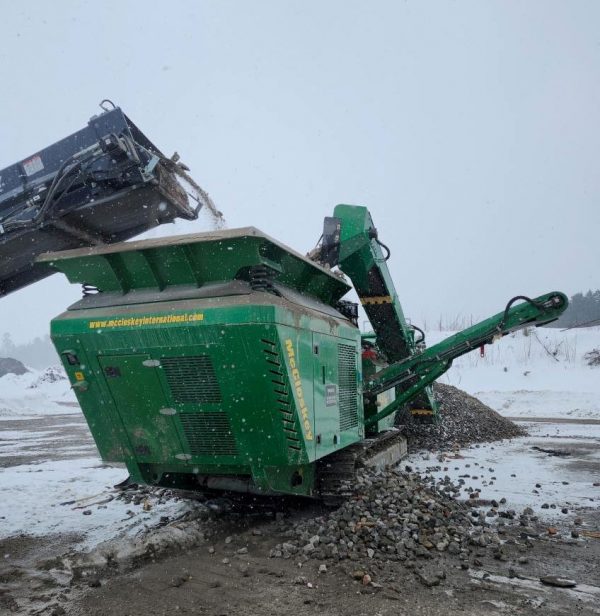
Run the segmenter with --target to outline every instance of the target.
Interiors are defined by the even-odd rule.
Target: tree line
[[[51,342],[49,336],[40,337],[23,344],[15,344],[12,339],[9,333],[4,333],[0,338],[0,358],[11,358],[19,360],[27,366],[38,369],[43,369],[51,365],[60,364],[60,360]]]
[[[559,327],[561,328],[583,326],[600,325],[600,288],[594,291],[590,290],[585,293],[576,293],[570,299],[569,307],[558,320],[549,325],[552,327]]]

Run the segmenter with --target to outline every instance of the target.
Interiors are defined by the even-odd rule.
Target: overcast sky
[[[322,220],[340,202],[369,206],[382,240],[392,249],[390,268],[407,315],[418,325],[441,314],[483,317],[501,310],[508,298],[518,294],[535,295],[557,289],[569,293],[600,287],[600,1],[355,2],[350,0],[110,2],[0,0],[0,169],[84,126],[102,98],[113,99],[167,155],[177,150],[223,212],[230,227],[254,225],[300,251],[310,250],[321,233]],[[20,343],[48,331],[50,319],[79,297],[79,290],[58,275],[0,300],[0,334],[6,330]],[[194,232],[206,227],[206,221],[176,225],[178,232]]]

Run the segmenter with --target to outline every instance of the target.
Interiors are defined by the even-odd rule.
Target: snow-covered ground
[[[514,334],[486,349],[485,357],[480,357],[478,350],[458,360],[442,381],[459,387],[475,395],[504,415],[515,417],[582,420],[586,423],[531,423],[529,437],[463,450],[454,458],[444,459],[439,475],[449,474],[454,479],[466,474],[471,475],[465,485],[481,490],[481,498],[507,498],[515,509],[522,505],[530,505],[539,510],[545,502],[556,504],[559,509],[544,510],[547,515],[560,516],[560,508],[595,506],[600,502],[600,488],[592,488],[592,475],[598,467],[600,444],[600,410],[600,368],[587,367],[583,355],[594,348],[600,348],[600,328],[566,331],[535,329],[530,335]],[[2,488],[0,503],[0,540],[18,533],[38,535],[75,532],[81,535],[80,547],[88,548],[119,534],[134,535],[146,527],[158,523],[161,517],[181,515],[188,506],[183,502],[160,503],[152,499],[146,507],[129,505],[117,499],[112,486],[126,477],[125,469],[104,465],[98,457],[67,380],[56,378],[57,371],[49,371],[0,377],[0,484]],[[441,463],[434,457],[419,456],[411,463],[424,470]],[[554,457],[532,447],[570,449],[571,456]],[[430,345],[447,336],[447,332],[431,332],[427,339]]]
[[[155,498],[148,497],[145,511],[144,502],[137,506],[115,499],[114,485],[126,478],[126,470],[103,465],[96,456],[65,460],[53,460],[2,469],[1,478],[3,497],[0,506],[0,538],[24,532],[33,535],[74,532],[81,535],[80,548],[89,548],[119,535],[132,536],[150,526],[156,525],[163,516],[174,516],[186,510],[182,501],[159,504]]]
[[[439,477],[450,476],[453,481],[464,480],[463,491],[471,488],[478,491],[483,500],[507,498],[507,507],[517,509],[529,506],[549,520],[567,519],[573,516],[573,508],[599,507],[600,501],[600,486],[593,486],[600,478],[600,368],[587,365],[585,354],[595,348],[600,348],[600,327],[562,332],[556,329],[542,328],[513,334],[486,348],[484,357],[477,351],[456,360],[451,370],[439,380],[460,388],[475,396],[504,416],[520,419],[527,427],[529,436],[506,442],[475,446],[443,456],[442,463],[433,455],[419,454],[412,456],[411,463],[417,469]],[[452,332],[430,332],[427,339],[430,346],[453,333]],[[550,455],[541,449],[558,452],[565,455]],[[541,423],[526,420],[547,419]]]
[[[519,511],[528,506],[546,519],[557,522],[569,522],[583,510],[600,507],[600,487],[593,484],[600,481],[600,425],[533,423],[526,425],[530,435],[506,442],[477,445],[455,452],[449,452],[439,456],[431,454],[413,454],[409,461],[415,470],[441,478],[447,475],[455,482],[463,480],[462,498],[468,498],[471,490],[478,492],[480,499],[486,501],[506,499],[503,508]]]
[[[61,368],[54,367],[44,371],[32,371],[20,376],[10,374],[0,378],[0,484],[2,491],[0,502],[0,539],[21,533],[36,535],[75,533],[79,538],[74,540],[80,549],[87,549],[116,536],[134,536],[148,527],[156,525],[164,516],[175,517],[186,511],[187,507],[183,501],[158,502],[154,496],[136,505],[115,498],[118,493],[113,486],[128,477],[125,467],[104,465],[101,461],[69,383]]]

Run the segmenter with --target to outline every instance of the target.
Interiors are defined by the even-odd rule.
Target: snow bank
[[[22,375],[8,374],[0,378],[0,419],[19,419],[42,415],[50,415],[76,413],[80,412],[76,398],[64,373],[60,367],[51,367],[42,371],[34,370]]]

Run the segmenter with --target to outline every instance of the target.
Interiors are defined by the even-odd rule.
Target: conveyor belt
[[[177,217],[195,220],[199,207],[191,205],[187,194],[178,181],[175,165],[158,150],[118,107],[92,118],[85,128],[0,171],[0,297],[54,273],[47,265],[35,263],[36,257],[42,253],[123,241],[165,222],[171,222]]]

